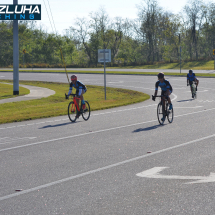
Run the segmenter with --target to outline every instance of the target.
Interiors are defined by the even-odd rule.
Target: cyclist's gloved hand
[[[68,99],[69,97],[69,96],[65,94],[65,99]]]
[[[189,86],[189,84],[186,85]]]
[[[155,101],[155,97],[153,96],[152,95],[152,100]]]

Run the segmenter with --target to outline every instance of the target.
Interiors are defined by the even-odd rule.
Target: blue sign
[[[41,5],[31,5],[27,4],[23,5],[18,5],[8,4],[6,5],[0,4],[0,20],[41,20]]]

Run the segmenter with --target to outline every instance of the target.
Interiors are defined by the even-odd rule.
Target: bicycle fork
[[[71,112],[75,112],[75,104],[72,104],[71,107]]]

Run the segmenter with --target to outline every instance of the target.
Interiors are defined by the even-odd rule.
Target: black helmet
[[[162,73],[160,73],[157,75],[159,79],[164,78],[164,74]]]
[[[193,73],[193,71],[191,70],[189,70],[189,73]]]

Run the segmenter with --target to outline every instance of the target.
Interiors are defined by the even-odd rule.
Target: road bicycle
[[[167,117],[169,123],[172,123],[173,121],[174,112],[173,111],[173,106],[171,110],[169,110],[168,96],[161,95],[159,96],[153,96],[152,94],[152,99],[156,97],[160,97],[161,99],[162,100],[158,103],[157,110],[157,114],[158,122],[162,125],[163,125],[166,118]]]
[[[191,82],[186,86],[189,86],[190,84],[192,96],[193,99],[197,98],[196,85],[197,84],[193,81],[189,81]]]
[[[81,108],[79,110],[79,106],[77,101],[81,99],[75,94],[69,94],[73,97],[73,101],[70,102],[68,106],[68,115],[69,119],[73,122],[75,122],[78,117],[79,119],[79,115],[82,115],[83,118],[86,122],[90,117],[90,106],[88,102],[88,101],[85,100],[85,109],[83,109],[83,104],[81,104]],[[68,98],[68,95],[65,94],[65,97]]]

